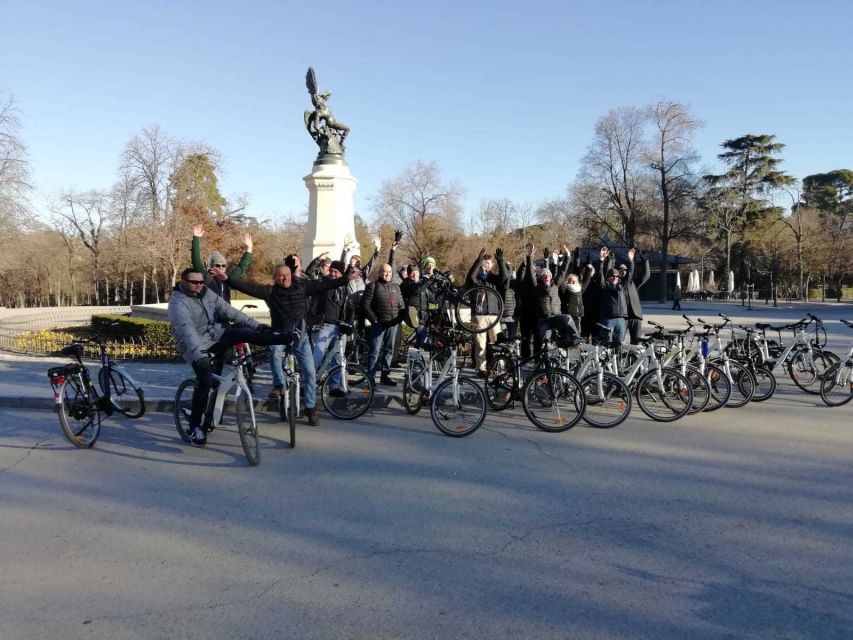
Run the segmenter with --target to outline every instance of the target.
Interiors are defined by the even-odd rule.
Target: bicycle
[[[756,391],[756,380],[747,368],[739,362],[729,357],[729,351],[720,336],[720,332],[730,321],[725,315],[719,314],[725,319],[722,324],[711,324],[698,317],[698,322],[702,323],[705,332],[702,345],[703,357],[723,371],[729,383],[731,391],[729,399],[725,406],[729,408],[739,408],[751,401]],[[689,318],[683,315],[686,320],[693,326]],[[712,358],[715,351],[717,356]]]
[[[284,351],[282,361],[282,389],[278,404],[280,420],[289,422],[290,447],[295,449],[296,431],[296,421],[301,411],[300,399],[301,376],[296,362],[295,351],[300,339],[296,338],[289,344],[283,346]]]
[[[431,323],[439,330],[448,327],[453,329],[457,326],[471,334],[483,333],[493,328],[499,323],[503,309],[503,300],[494,288],[480,285],[461,290],[453,286],[450,272],[435,272],[432,278],[433,282],[430,287],[435,295],[437,310]],[[482,317],[492,317],[492,320],[485,324],[479,323]]]
[[[835,407],[845,405],[853,399],[853,346],[852,346],[844,361],[836,362],[824,375],[821,383],[820,392],[821,398],[827,405]],[[841,319],[840,321],[849,328],[853,329],[853,322]]]
[[[350,420],[360,417],[371,408],[375,392],[374,382],[365,369],[348,361],[349,355],[352,350],[348,337],[353,335],[354,329],[350,323],[336,322],[340,329],[340,335],[336,335],[327,346],[323,359],[317,369],[316,379],[324,409],[337,419]],[[334,364],[337,360],[341,364]]]
[[[219,374],[210,374],[218,384],[211,391],[205,406],[202,423],[206,431],[210,432],[223,420],[226,396],[234,387],[235,391],[234,398],[237,427],[242,448],[250,465],[255,466],[259,464],[261,455],[259,443],[259,436],[252,393],[246,378],[246,367],[251,355],[247,355],[243,347],[244,343],[237,343],[233,351],[234,355],[230,365],[230,369]],[[181,438],[187,443],[191,443],[192,430],[189,423],[193,396],[198,384],[196,378],[188,378],[181,382],[176,392],[173,412],[177,431]],[[216,354],[210,354],[213,359]]]
[[[84,352],[83,341],[75,341],[61,350],[62,355],[72,357],[75,361],[65,365],[49,369],[47,373],[54,393],[55,406],[63,433],[72,444],[79,448],[91,448],[99,438],[103,413],[110,417],[115,411],[133,419],[143,416],[146,409],[143,391],[130,375],[112,361],[107,351],[106,338],[97,336],[86,342],[97,345],[102,368],[98,371],[98,382],[101,389],[100,394],[95,388],[88,367],[81,362]]]

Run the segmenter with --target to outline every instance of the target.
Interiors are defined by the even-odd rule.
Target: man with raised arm
[[[230,289],[226,284],[212,277],[210,270],[215,267],[227,269],[227,260],[220,252],[213,250],[209,256],[206,265],[201,258],[201,247],[200,243],[204,233],[204,225],[198,224],[193,227],[193,233],[191,255],[193,269],[206,275],[206,286],[229,302],[231,301]],[[244,234],[243,242],[245,250],[238,264],[227,270],[229,277],[240,279],[244,277],[251,263],[253,246],[252,236],[248,232]]]

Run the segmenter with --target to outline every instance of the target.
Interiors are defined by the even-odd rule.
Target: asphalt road
[[[321,428],[300,427],[297,449],[288,449],[286,428],[263,416],[263,461],[258,468],[247,467],[233,423],[217,430],[204,450],[182,444],[166,414],[151,414],[136,423],[110,418],[94,450],[75,450],[65,441],[52,412],[0,410],[0,636],[3,640],[164,638],[608,638],[793,638],[848,639],[853,636],[853,440],[850,407],[830,410],[785,382],[770,402],[695,416],[674,424],[653,423],[638,413],[613,431],[579,426],[564,434],[548,434],[531,427],[521,413],[490,414],[483,429],[460,441],[439,435],[427,415],[410,418],[395,408],[347,424],[324,416]]]

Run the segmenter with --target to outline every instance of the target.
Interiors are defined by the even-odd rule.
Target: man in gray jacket
[[[221,297],[206,287],[204,274],[190,267],[182,272],[180,281],[174,288],[168,307],[168,313],[177,347],[182,358],[191,365],[196,376],[198,383],[193,395],[191,413],[189,420],[192,443],[198,446],[206,445],[206,434],[201,423],[207,400],[213,381],[212,374],[221,372],[221,356],[227,348],[241,342],[264,345],[287,344],[291,339],[290,334],[263,330],[255,320],[234,308]],[[235,326],[225,328],[222,321],[228,321]],[[210,362],[212,354],[215,362]]]

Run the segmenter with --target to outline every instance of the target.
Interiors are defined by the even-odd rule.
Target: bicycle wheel
[[[573,427],[583,416],[586,406],[585,397],[577,380],[565,370],[553,369],[549,371],[540,371],[528,379],[522,391],[522,407],[529,420],[540,429],[550,432],[563,432]]]
[[[410,415],[415,415],[419,412],[423,405],[423,395],[428,384],[426,380],[425,368],[422,362],[415,361],[410,365],[411,373],[411,380],[408,372],[405,376],[403,383],[403,402],[405,410]]]
[[[360,417],[371,408],[375,392],[373,380],[369,378],[365,370],[355,364],[347,364],[346,373],[345,395],[332,395],[332,379],[342,376],[343,367],[339,366],[333,368],[321,383],[321,400],[326,411],[336,418],[344,420],[350,420]]]
[[[693,392],[693,401],[687,415],[692,415],[703,411],[708,404],[710,399],[710,386],[707,380],[696,367],[689,365],[686,368],[686,377],[690,382]]]
[[[632,396],[629,389],[622,380],[610,373],[603,373],[600,386],[597,373],[593,373],[584,377],[579,384],[586,400],[586,406],[583,416],[583,420],[593,426],[601,428],[610,428],[618,426],[629,416],[632,406]]]
[[[237,426],[242,447],[248,461],[251,466],[255,466],[259,464],[261,455],[259,443],[258,429],[251,396],[243,390],[238,387],[236,399],[236,412]]]
[[[732,390],[732,386],[724,371],[716,365],[708,363],[705,365],[706,371],[705,376],[709,384],[710,395],[709,396],[709,401],[704,410],[706,412],[711,412],[719,409],[727,404],[731,396]]]
[[[144,414],[146,409],[143,391],[121,370],[113,368],[102,368],[99,372],[99,383],[103,393],[106,394],[109,387],[110,401],[115,409],[129,418],[135,419],[140,417]]]
[[[62,402],[56,405],[59,421],[64,435],[76,448],[91,448],[98,439],[100,432],[100,413],[92,404],[84,386],[78,375],[72,378],[67,377],[59,392]]]
[[[637,401],[642,411],[648,416],[654,420],[662,422],[669,422],[677,420],[688,414],[693,402],[693,389],[689,379],[676,370],[669,368],[663,368],[659,375],[656,370],[650,371],[643,375],[638,382],[636,392]]]
[[[820,394],[823,402],[830,406],[836,407],[847,404],[853,397],[853,366],[849,363],[836,363],[827,371],[821,383]]]
[[[827,372],[833,366],[833,360],[825,353],[813,351],[810,364],[803,352],[798,353],[788,367],[788,373],[795,385],[807,393],[814,394],[819,394],[822,382]]]
[[[487,405],[485,395],[481,388],[468,378],[458,378],[457,382],[451,377],[440,384],[431,398],[430,407],[430,413],[434,424],[444,434],[453,437],[462,437],[470,435],[481,426],[485,418]]]
[[[486,396],[489,406],[496,411],[502,411],[506,409],[512,404],[518,383],[517,380],[515,363],[513,358],[506,355],[498,355],[489,362],[487,370],[486,383]]]
[[[182,381],[176,392],[173,410],[174,418],[177,431],[181,438],[187,443],[191,443],[191,438],[192,432],[189,422],[192,404],[192,397],[197,387],[197,381],[193,378]]]
[[[755,390],[755,379],[746,367],[734,360],[729,359],[727,363],[724,361],[715,362],[724,372],[728,370],[729,375],[727,377],[731,389],[730,398],[726,406],[730,408],[738,408],[747,404],[753,397]]]
[[[755,380],[755,390],[752,399],[753,402],[762,402],[767,400],[773,396],[777,387],[777,381],[773,373],[766,367],[753,367],[750,370]]]
[[[464,291],[453,306],[454,316],[456,321],[462,329],[470,333],[476,334],[485,332],[493,328],[499,323],[503,308],[503,300],[495,288],[484,286],[476,286]],[[492,317],[491,321],[487,323],[480,323],[481,317]]]

